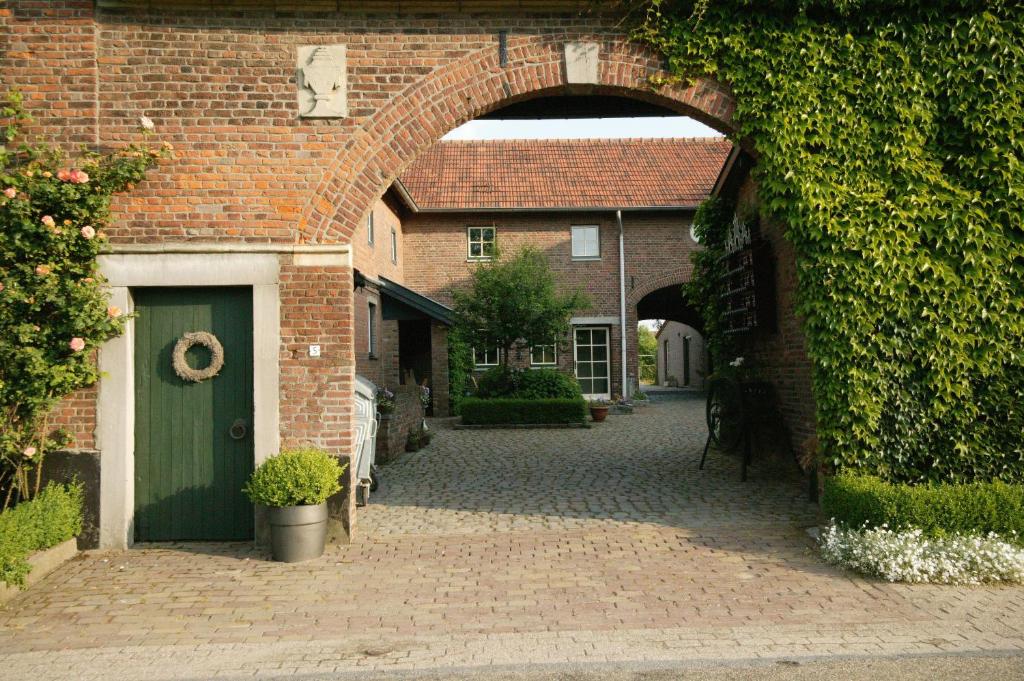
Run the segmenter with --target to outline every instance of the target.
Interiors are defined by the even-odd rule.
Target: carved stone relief
[[[298,50],[296,81],[298,88],[298,103],[300,116],[310,118],[340,118],[348,115],[347,94],[346,45],[328,45],[326,46],[301,46]]]

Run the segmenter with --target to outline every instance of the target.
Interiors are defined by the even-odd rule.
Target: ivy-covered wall
[[[824,0],[757,2],[750,0],[706,0],[702,2],[653,2],[639,38],[661,49],[676,76],[709,75],[730,86],[736,99],[736,137],[750,140],[759,158],[754,175],[764,216],[784,226],[795,253],[798,279],[797,310],[804,320],[823,452],[837,467],[871,472],[898,481],[1024,480],[1024,353],[1024,164],[1024,10],[1013,2]]]

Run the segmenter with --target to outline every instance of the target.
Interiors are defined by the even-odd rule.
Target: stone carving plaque
[[[303,46],[298,49],[296,80],[299,111],[300,116],[310,118],[340,118],[348,115],[347,94],[346,45],[327,45],[325,46]]]
[[[598,70],[599,44],[592,42],[565,43],[566,83],[598,84]]]

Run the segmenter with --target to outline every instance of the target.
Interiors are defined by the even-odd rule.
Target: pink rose
[[[75,169],[70,172],[69,176],[70,182],[78,184],[87,183],[90,179],[87,173],[77,169]]]
[[[85,239],[90,240],[96,236],[96,231],[91,225],[87,225],[82,227],[80,231],[81,234]]]
[[[85,340],[79,337],[73,337],[69,343],[70,349],[75,352],[79,352],[85,348]]]
[[[0,283],[0,292],[2,292],[5,288],[4,284],[1,281]]]
[[[68,181],[70,178],[70,173],[66,169],[62,169],[58,171],[57,176],[59,180],[64,181]]]
[[[13,187],[9,187],[4,190],[4,195],[9,199],[15,198],[17,194],[17,190]]]
[[[42,276],[48,275],[51,272],[51,268],[47,265],[40,264],[36,266],[35,271],[36,274]]]
[[[122,312],[120,308],[116,306],[108,306],[107,311],[108,317],[112,318],[116,318],[121,316]]]
[[[23,455],[27,458],[32,458],[37,452],[36,448],[32,446],[29,446],[23,449]]]
[[[55,226],[55,221],[53,217],[49,215],[46,215],[41,218],[41,222],[47,227],[52,228]]]

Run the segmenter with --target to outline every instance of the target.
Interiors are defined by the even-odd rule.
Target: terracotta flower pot
[[[607,406],[591,406],[590,411],[592,418],[593,422],[602,422],[606,419],[609,409]]]

